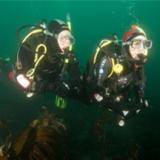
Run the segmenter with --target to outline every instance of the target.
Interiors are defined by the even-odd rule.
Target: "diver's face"
[[[65,30],[61,32],[60,32],[57,37],[58,44],[61,50],[64,51],[64,50],[69,48],[72,44],[74,39],[70,32],[71,31]]]
[[[149,41],[148,41],[146,37],[142,35],[138,35],[140,36],[137,36],[131,40],[131,43],[129,45],[129,50],[131,57],[135,60],[140,60],[142,56],[143,57],[147,57],[148,51],[148,50],[151,46],[150,45],[152,44],[148,44],[151,42]]]

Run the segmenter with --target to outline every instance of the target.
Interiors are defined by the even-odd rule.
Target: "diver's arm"
[[[106,56],[104,56],[100,59],[99,63],[96,64],[93,71],[94,77],[93,75],[94,79],[94,82],[91,84],[95,87],[91,87],[93,88],[92,93],[94,98],[97,102],[101,102],[104,99],[105,95],[105,86],[104,82],[107,81],[109,73],[110,73],[110,70],[112,65],[110,61],[110,58]]]
[[[146,80],[144,72],[144,69],[142,68],[138,70],[137,75],[137,80],[135,84],[135,93],[137,104],[138,105],[139,103],[139,106],[146,107],[148,107],[148,102],[145,98],[145,94]]]
[[[73,58],[67,60],[69,61],[66,63],[64,63],[64,65],[62,69],[62,71],[59,76],[57,76],[56,80],[52,83],[46,84],[43,82],[41,82],[41,90],[44,91],[48,90],[53,91],[57,94],[56,95],[63,97],[73,94],[75,95],[79,93],[81,82],[80,75],[80,71],[79,69],[77,60],[75,58],[71,59]],[[65,74],[67,73],[68,75]]]
[[[144,70],[145,69],[141,68],[136,72],[136,75],[137,79],[136,77],[135,87],[136,97],[139,98],[144,97],[145,91],[146,78],[145,77]]]
[[[80,87],[82,87],[81,84],[82,86],[81,73],[79,67],[79,63],[75,57],[73,57],[70,62],[67,69],[69,76],[68,84],[71,90],[70,92],[72,93],[79,94],[79,92],[80,92],[82,88]]]
[[[138,106],[142,109],[142,108],[147,107],[149,106],[148,101],[145,97],[144,88],[143,83],[142,85],[136,86],[137,91],[137,95],[136,99],[137,105]]]

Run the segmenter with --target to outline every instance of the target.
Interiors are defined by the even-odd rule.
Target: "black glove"
[[[141,108],[144,108],[149,107],[149,104],[147,99],[141,97],[140,99],[139,97],[139,103]]]
[[[63,97],[67,96],[70,90],[70,88],[68,84],[66,82],[62,81],[56,81],[54,84],[54,90],[57,95]]]

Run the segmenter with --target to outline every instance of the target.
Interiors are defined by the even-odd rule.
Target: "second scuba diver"
[[[84,76],[85,83],[86,89],[87,97],[89,97],[89,102],[94,103],[113,111],[118,113],[121,117],[122,121],[135,115],[148,106],[148,102],[145,98],[145,83],[144,64],[146,63],[148,56],[148,49],[150,49],[152,45],[151,41],[147,39],[147,36],[143,29],[136,25],[132,25],[130,29],[124,33],[121,43],[115,36],[113,39],[103,39],[98,46],[95,52],[88,63]]]
[[[30,31],[28,33],[23,39],[20,44],[19,49],[17,55],[17,60],[14,68],[12,72],[10,72],[10,79],[13,79],[26,93],[28,97],[32,96],[36,93],[48,91],[54,91],[57,96],[64,97],[74,95],[78,95],[80,88],[80,74],[79,65],[77,60],[73,52],[74,37],[71,33],[71,29],[69,23],[68,24],[60,20],[56,19],[51,21],[47,24],[43,23],[39,25],[30,27]]]

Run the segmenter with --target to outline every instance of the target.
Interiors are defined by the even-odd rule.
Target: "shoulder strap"
[[[100,49],[104,47],[105,47],[111,43],[112,43],[112,41],[107,39],[103,39],[105,40],[102,40],[97,48],[93,58],[93,64],[95,64],[99,53],[100,53]]]

